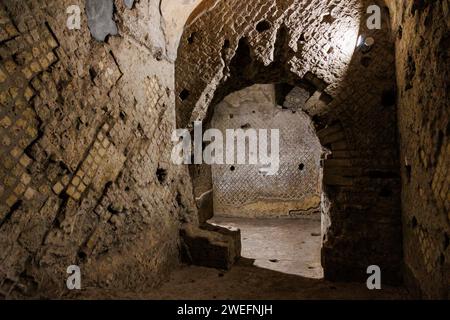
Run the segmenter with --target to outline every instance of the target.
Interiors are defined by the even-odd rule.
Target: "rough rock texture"
[[[324,187],[329,201],[323,200],[325,238],[323,248],[323,265],[327,279],[365,279],[367,266],[377,264],[382,268],[384,281],[397,282],[400,278],[402,251],[400,195],[400,181],[395,98],[396,92],[394,42],[387,8],[382,11],[383,21],[381,30],[366,30],[366,7],[374,1],[305,1],[297,0],[275,1],[237,1],[204,1],[202,11],[194,11],[182,37],[176,65],[177,123],[181,127],[190,126],[194,120],[207,120],[213,115],[213,107],[230,93],[256,83],[278,83],[281,87],[305,89],[311,95],[303,110],[314,119],[322,145],[334,153],[324,162]],[[375,38],[375,44],[367,53],[355,48],[358,34]]]
[[[211,189],[196,199],[196,202],[198,210],[198,215],[199,223],[201,224],[205,223],[214,216],[214,207],[213,194],[213,190]]]
[[[152,10],[142,1],[132,10],[125,9],[122,1],[116,1],[116,19],[121,37],[110,37],[106,44],[95,41],[89,31],[83,1],[6,1],[0,3],[0,135],[1,139],[0,190],[0,294],[9,297],[24,296],[56,296],[65,289],[66,268],[74,264],[81,266],[83,287],[135,288],[158,284],[179,259],[179,230],[181,223],[197,220],[187,168],[172,165],[170,161],[171,144],[170,140],[175,121],[173,88],[174,84],[173,63],[153,43],[161,43],[165,48],[166,40],[151,33],[153,28],[160,28],[159,20],[152,20],[139,35],[135,34],[136,23],[129,18],[134,15],[146,17],[150,12],[159,15],[159,11]],[[82,30],[66,29],[66,7],[79,4],[82,13]]]
[[[261,174],[260,169],[266,169],[269,165],[255,164],[234,164],[212,165],[214,196],[214,214],[222,216],[255,217],[272,217],[308,215],[319,211],[322,191],[322,171],[320,164],[322,153],[322,148],[309,116],[303,112],[301,102],[294,103],[292,109],[283,109],[276,104],[275,86],[270,84],[249,87],[228,96],[216,106],[211,126],[224,133],[224,144],[229,142],[225,135],[226,129],[258,130],[263,129],[268,131],[266,135],[269,147],[271,143],[271,130],[279,130],[279,158],[278,171],[272,175]],[[246,143],[246,154],[249,155],[249,143]],[[260,131],[254,131],[258,136]],[[235,157],[238,152],[235,148]]]
[[[450,93],[449,80],[450,63],[449,58],[450,46],[450,2],[446,0],[438,1],[390,1],[391,11],[395,12],[394,25],[397,36],[397,75],[399,91],[398,101],[399,123],[401,150],[401,160],[403,187],[402,197],[403,215],[404,245],[407,284],[415,287],[426,298],[450,298],[450,134],[449,111]]]
[[[302,100],[305,104],[304,111],[314,119],[322,145],[334,152],[324,164],[324,184],[327,197],[323,201],[325,239],[322,258],[328,279],[362,279],[369,264],[380,264],[384,281],[398,280],[402,259],[400,203],[403,207],[404,255],[406,282],[425,297],[449,297],[449,120],[448,56],[449,0],[387,0],[392,22],[382,3],[377,1],[235,0],[146,0],[134,1],[132,8],[124,7],[131,1],[115,0],[114,19],[119,35],[106,38],[108,43],[100,43],[92,38],[88,26],[84,0],[2,0],[0,4],[0,297],[54,297],[65,293],[66,268],[75,263],[81,267],[84,285],[93,288],[108,288],[113,292],[124,289],[137,290],[159,284],[179,262],[179,231],[184,223],[198,224],[191,183],[198,199],[212,188],[210,167],[202,166],[188,169],[170,164],[170,136],[175,125],[185,127],[195,119],[209,119],[213,106],[230,93],[256,83],[279,83],[285,107]],[[375,2],[383,7],[383,30],[365,29],[365,8]],[[68,30],[66,8],[78,4],[82,11],[81,30]],[[358,34],[374,37],[375,45],[368,53],[354,49]],[[175,72],[174,66],[181,34],[187,20]],[[290,278],[286,280],[288,290],[308,284],[292,282]],[[242,279],[242,272],[237,270],[235,279]],[[267,277],[263,272],[255,281]]]

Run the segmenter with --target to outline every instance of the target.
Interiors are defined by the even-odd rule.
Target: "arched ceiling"
[[[166,41],[168,54],[171,59],[175,59],[177,55],[177,49],[184,29],[204,14],[214,8],[221,0],[159,0],[159,10],[161,15]],[[386,4],[390,10],[395,12],[396,4],[395,0],[376,0],[372,3],[377,3],[381,5]],[[392,15],[392,19],[395,20],[395,15]]]

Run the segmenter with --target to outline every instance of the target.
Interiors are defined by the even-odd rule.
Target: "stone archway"
[[[400,178],[399,172],[395,96],[394,44],[389,30],[389,13],[387,9],[383,12],[383,29],[369,31],[361,20],[367,1],[348,0],[343,2],[315,3],[300,1],[267,1],[249,4],[238,1],[234,3],[210,2],[209,10],[193,13],[181,39],[176,66],[177,122],[179,127],[188,127],[193,120],[208,121],[212,113],[211,107],[232,92],[254,83],[277,83],[286,90],[280,90],[282,96],[301,86],[309,92],[305,110],[314,121],[322,144],[333,153],[324,163],[325,210],[327,214],[322,260],[326,278],[332,280],[361,280],[365,278],[368,265],[378,265],[382,268],[385,282],[397,282],[399,278],[402,252],[401,241]],[[374,38],[376,43],[368,50],[362,50],[356,46],[358,36]],[[192,175],[194,179],[205,179],[208,175],[200,170]]]

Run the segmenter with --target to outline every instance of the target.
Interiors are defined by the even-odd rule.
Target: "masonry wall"
[[[174,104],[174,31],[164,21],[156,2],[136,2],[132,9],[125,8],[123,1],[115,1],[115,14],[113,18],[118,28],[118,35],[106,38],[106,42],[98,42],[91,37],[85,12],[85,2],[80,0],[30,1],[4,0],[0,5],[0,264],[0,296],[13,297],[60,296],[67,292],[65,285],[68,265],[81,266],[83,287],[126,289],[157,285],[178,261],[178,235],[180,224],[197,220],[187,168],[170,165],[171,139],[175,121]],[[71,4],[81,7],[81,30],[70,30],[65,26],[69,16],[65,11]]]
[[[404,241],[404,254],[407,284],[416,289],[415,292],[425,298],[450,298],[450,192],[449,188],[450,176],[449,166],[450,162],[449,85],[449,52],[450,2],[446,0],[440,1],[391,1],[391,10],[394,14],[394,24],[397,36],[396,49],[399,111],[399,123],[401,150],[401,160],[403,187],[402,197]]]
[[[185,168],[171,166],[170,161],[170,135],[175,125],[185,127],[194,120],[204,118],[212,102],[219,102],[229,93],[249,84],[278,82],[310,89],[312,97],[306,111],[315,121],[321,143],[333,152],[333,158],[325,162],[325,189],[331,200],[323,258],[328,278],[351,278],[364,273],[368,264],[379,263],[390,279],[398,279],[402,258],[400,216],[400,202],[403,208],[404,258],[407,284],[425,297],[448,297],[449,279],[449,204],[448,53],[449,1],[412,1],[388,0],[392,23],[383,9],[383,30],[377,31],[365,30],[364,9],[374,1],[227,1],[205,0],[193,11],[181,41],[176,73],[177,83],[174,92],[174,69],[179,37],[188,16],[200,1],[136,1],[130,10],[122,0],[116,0],[113,18],[119,35],[107,37],[106,43],[94,41],[88,29],[83,0],[3,0],[0,5],[0,297],[62,297],[65,292],[66,267],[75,263],[81,267],[84,286],[117,289],[138,289],[142,286],[155,286],[178,261],[178,235],[181,222],[198,222],[190,180]],[[361,33],[375,37],[376,44],[370,53],[353,52],[343,39],[353,39],[355,26]],[[81,30],[68,30],[66,8],[75,4],[81,7]],[[195,192],[197,196],[210,188],[207,182]],[[400,133],[401,155],[396,154],[399,149],[396,132]],[[398,121],[394,98],[398,95]],[[402,186],[397,175],[401,168]]]
[[[398,283],[401,279],[402,252],[398,136],[395,99],[396,91],[394,41],[390,26],[389,12],[382,2],[375,2],[382,7],[382,30],[368,30],[366,26],[366,9],[374,1],[312,1],[288,0],[284,1],[204,1],[201,10],[196,10],[189,19],[181,41],[176,65],[177,125],[184,128],[196,120],[208,119],[213,111],[212,107],[230,93],[256,83],[275,83],[288,88],[305,88],[310,93],[304,111],[313,119],[322,145],[333,153],[324,164],[324,187],[326,195],[324,205],[324,240],[322,259],[326,278],[334,280],[365,280],[367,267],[375,263],[382,268],[385,281]],[[375,38],[375,45],[368,53],[355,48],[358,35]]]
[[[266,152],[271,149],[270,155],[275,155],[275,150],[272,146],[272,130],[278,130],[279,134],[278,147],[278,158],[273,158],[272,164],[274,171],[269,175],[260,170],[269,169],[269,164],[249,164],[249,142],[246,143],[246,164],[238,164],[235,159],[234,164],[212,165],[212,177],[214,189],[214,214],[220,216],[259,217],[290,217],[300,216],[307,217],[312,215],[319,214],[322,191],[322,169],[320,165],[322,153],[322,147],[317,136],[310,117],[301,110],[301,101],[291,109],[276,105],[275,85],[271,84],[252,86],[231,94],[215,107],[212,122],[212,127],[220,130],[224,135],[225,139],[224,143],[229,143],[225,134],[227,129],[246,130],[251,130],[258,135],[260,129],[267,130],[266,136],[269,149],[259,149],[260,144],[256,145],[258,152]],[[238,152],[235,148],[235,157]],[[261,139],[256,142],[261,144]]]

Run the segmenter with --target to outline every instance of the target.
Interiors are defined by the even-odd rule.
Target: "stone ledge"
[[[180,231],[182,245],[181,250],[181,256],[182,262],[199,266],[229,270],[232,266],[241,256],[241,231],[237,229],[229,229],[214,225],[209,224],[205,224],[199,227],[194,225],[186,224]]]

